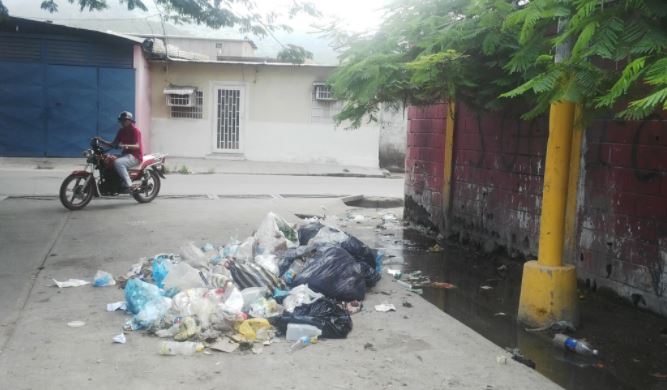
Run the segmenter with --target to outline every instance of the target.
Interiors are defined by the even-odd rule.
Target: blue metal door
[[[37,63],[9,62],[0,61],[0,155],[21,157],[30,156],[43,156],[46,149],[45,124],[45,101],[43,92],[44,86],[44,65]]]
[[[98,95],[99,103],[97,115],[98,127],[98,134],[105,139],[112,140],[115,136],[119,127],[117,119],[119,113],[123,111],[128,111],[135,112],[135,74],[134,69],[108,68],[99,68],[99,74]]]
[[[82,151],[89,145],[89,140],[97,134],[97,68],[76,66],[49,65],[47,71],[47,86],[46,90],[47,102],[47,124],[46,128],[47,140],[46,155],[50,157],[71,157],[80,156]]]

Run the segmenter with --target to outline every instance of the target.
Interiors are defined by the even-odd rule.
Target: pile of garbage
[[[234,241],[217,248],[208,243],[200,247],[190,243],[180,248],[180,254],[162,253],[133,265],[129,272],[114,281],[124,290],[125,301],[109,305],[108,310],[124,309],[133,315],[124,325],[124,331],[143,330],[169,340],[159,347],[162,354],[189,354],[208,348],[220,351],[231,352],[238,349],[260,351],[263,346],[271,344],[277,335],[286,335],[288,341],[296,341],[292,349],[301,348],[322,338],[345,338],[352,329],[351,314],[360,310],[367,288],[374,286],[381,277],[382,254],[370,248],[355,237],[317,219],[310,219],[298,226],[292,225],[276,214],[269,213],[252,236],[241,242]]]

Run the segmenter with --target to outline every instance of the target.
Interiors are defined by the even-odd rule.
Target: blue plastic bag
[[[127,304],[127,310],[134,314],[138,314],[147,304],[148,302],[157,300],[162,298],[161,290],[158,286],[141,281],[137,279],[130,279],[126,284],[124,291]]]

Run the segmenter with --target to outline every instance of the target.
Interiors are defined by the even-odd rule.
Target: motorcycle
[[[86,169],[72,172],[63,182],[60,189],[60,200],[65,207],[71,210],[81,210],[95,197],[109,198],[119,196],[123,191],[122,181],[115,169],[114,162],[118,156],[107,154],[98,138],[92,138],[90,144],[90,149],[85,150],[82,154],[86,159]],[[167,179],[164,175],[166,154],[156,153],[146,155],[137,167],[127,170],[133,182],[140,181],[138,188],[129,194],[139,203],[150,203],[158,194],[161,187],[161,179]]]

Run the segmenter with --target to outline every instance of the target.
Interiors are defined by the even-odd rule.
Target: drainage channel
[[[448,246],[441,252],[418,251],[414,247],[400,250],[405,262],[403,266],[404,272],[419,270],[433,279],[454,284],[456,289],[423,288],[424,298],[499,346],[508,349],[517,348],[523,356],[535,363],[536,370],[568,390],[601,389],[667,389],[667,319],[642,311],[603,292],[586,290],[583,285],[580,293],[581,325],[572,335],[587,340],[600,351],[600,357],[587,357],[561,350],[553,346],[552,340],[555,330],[536,331],[528,329],[517,323],[516,316],[521,285],[522,263],[501,255],[489,255],[454,246]],[[427,248],[434,244],[417,232],[408,230],[404,236],[410,242],[418,242],[417,247]]]

